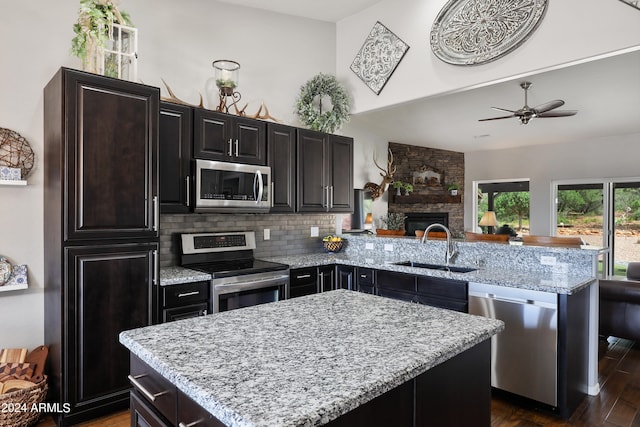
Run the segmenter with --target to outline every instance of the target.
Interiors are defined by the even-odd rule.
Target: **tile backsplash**
[[[336,216],[331,214],[183,214],[165,214],[160,216],[160,267],[166,267],[180,264],[180,241],[179,234],[184,233],[238,231],[255,231],[256,237],[256,247],[254,254],[256,258],[314,253],[322,250],[321,236],[335,233]],[[319,237],[311,237],[311,227],[319,227]],[[270,229],[270,240],[264,240],[264,229]]]

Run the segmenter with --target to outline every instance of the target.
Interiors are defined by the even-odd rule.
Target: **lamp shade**
[[[498,225],[497,219],[494,211],[485,211],[479,223],[480,226],[486,226],[497,227]]]

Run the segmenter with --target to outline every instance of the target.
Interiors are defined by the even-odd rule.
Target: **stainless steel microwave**
[[[195,164],[195,211],[208,212],[268,212],[271,206],[271,168],[267,166],[262,166],[196,159]]]

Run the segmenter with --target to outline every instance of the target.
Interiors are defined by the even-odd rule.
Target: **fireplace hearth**
[[[421,212],[417,213],[406,213],[405,224],[406,236],[415,236],[415,230],[425,230],[429,225],[436,224],[441,224],[449,228],[448,220],[449,214],[448,212]],[[445,231],[434,228],[432,231]]]

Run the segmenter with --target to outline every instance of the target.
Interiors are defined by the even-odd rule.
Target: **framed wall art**
[[[442,61],[455,65],[475,65],[487,63],[503,56],[517,48],[530,36],[540,23],[546,11],[548,0],[449,0],[438,14],[432,26],[430,40],[432,51]]]
[[[408,50],[409,46],[380,22],[378,20],[365,40],[361,48],[351,64],[350,69],[377,95],[380,93],[393,73]]]

